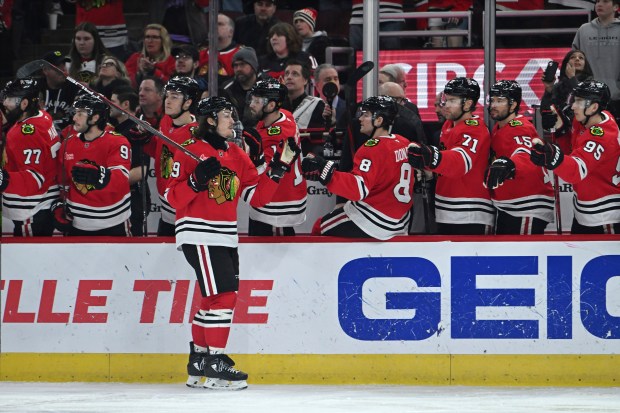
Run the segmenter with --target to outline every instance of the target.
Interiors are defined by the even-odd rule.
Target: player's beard
[[[5,112],[5,115],[8,125],[12,125],[16,123],[21,117],[24,113],[19,106]]]

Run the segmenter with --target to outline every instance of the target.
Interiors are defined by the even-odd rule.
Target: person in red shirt
[[[414,143],[409,144],[409,163],[416,169],[433,171],[437,176],[435,207],[438,232],[445,235],[457,234],[468,235],[481,235],[489,233],[494,221],[495,213],[488,189],[484,187],[483,182],[490,151],[490,137],[488,128],[480,118],[473,113],[480,96],[480,87],[473,78],[458,77],[449,81],[444,88],[443,111],[446,121],[442,128],[439,147]]]
[[[541,168],[532,164],[529,159],[533,139],[539,137],[533,124],[523,116],[518,114],[522,96],[521,86],[514,80],[502,80],[491,86],[489,94],[488,111],[492,119],[496,121],[491,137],[491,146],[495,159],[488,168],[485,177],[485,186],[490,189],[493,202],[498,211],[495,226],[495,234],[542,234],[554,215],[554,199],[551,181]]]
[[[346,203],[320,219],[313,229],[313,234],[351,237],[372,238],[387,240],[398,234],[406,234],[409,226],[413,202],[414,172],[407,159],[407,148],[410,142],[407,138],[388,133],[398,113],[397,104],[393,98],[387,96],[369,97],[359,105],[361,132],[371,138],[356,151],[353,170],[349,172],[339,172],[334,161],[327,161],[319,156],[309,156],[302,161],[302,170],[306,179],[319,181],[331,192],[348,199]]]
[[[54,229],[50,208],[52,201],[59,197],[59,187],[57,181],[57,154],[60,147],[60,141],[51,116],[46,112],[39,109],[39,98],[40,86],[37,80],[29,77],[8,82],[1,92],[4,111],[8,125],[12,125],[6,135],[6,142],[0,162],[0,192],[2,196],[2,213],[4,218],[12,220],[14,224],[13,236],[51,236]]]
[[[266,204],[271,199],[299,156],[300,150],[291,138],[276,152],[266,172],[260,175],[253,162],[243,149],[229,142],[234,136],[234,106],[224,97],[210,97],[200,101],[196,112],[201,118],[199,128],[194,137],[182,145],[202,161],[197,161],[181,150],[176,150],[172,172],[173,178],[166,191],[165,196],[170,205],[176,209],[176,248],[182,250],[187,261],[195,270],[202,296],[200,307],[193,320],[189,360],[187,367],[189,377],[186,383],[188,387],[231,390],[247,388],[247,374],[234,368],[235,363],[225,352],[236,303],[239,284],[239,266],[237,220],[237,206],[240,199],[256,207]]]
[[[551,170],[565,181],[573,185],[574,193],[574,216],[571,228],[571,234],[591,234],[620,233],[620,145],[618,125],[611,114],[605,109],[610,100],[610,90],[605,83],[593,80],[579,83],[573,90],[574,103],[570,106],[574,113],[572,124],[573,151],[566,156],[558,145],[543,141],[538,138],[534,139],[530,160],[535,164]]]

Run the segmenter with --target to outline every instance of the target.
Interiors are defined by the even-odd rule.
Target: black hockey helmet
[[[387,129],[391,125],[392,125],[398,113],[398,105],[392,96],[374,96],[366,99],[360,103],[359,108],[360,111],[368,111],[373,113],[373,119],[379,116],[383,117],[384,120],[382,126]]]
[[[580,83],[574,88],[572,93],[573,97],[578,97],[583,98],[589,101],[588,105],[595,102],[599,104],[599,111],[605,110],[608,104],[611,96],[609,88],[605,83],[598,81],[592,80],[590,81],[585,81]]]
[[[218,112],[228,109],[234,113],[235,109],[233,105],[227,98],[223,97],[208,97],[199,101],[196,112],[197,116],[203,116],[210,117],[217,120],[217,116]]]
[[[250,89],[249,96],[253,96],[266,98],[269,101],[274,101],[278,109],[282,104],[288,95],[288,91],[287,87],[276,80],[270,78],[270,79],[258,81],[254,86]]]
[[[518,82],[511,80],[500,80],[491,86],[489,93],[489,98],[494,96],[497,97],[504,97],[509,99],[509,106],[514,102],[516,102],[515,112],[518,112],[522,98],[522,89]]]
[[[444,90],[444,94],[452,95],[461,97],[473,100],[475,104],[479,100],[480,96],[480,88],[478,82],[471,78],[462,77],[458,77],[451,80],[445,85]]]
[[[197,82],[193,78],[182,76],[175,76],[167,82],[164,88],[164,93],[168,91],[174,91],[183,94],[185,100],[192,99],[192,103],[197,103],[201,93],[200,88]]]
[[[104,101],[97,97],[89,93],[84,93],[78,96],[77,96],[72,105],[74,109],[85,109],[89,117],[90,118],[96,114],[100,116],[100,120],[97,122],[99,126],[104,125],[108,118],[109,114],[109,110],[108,106]]]
[[[27,77],[22,79],[16,79],[8,82],[4,87],[0,93],[1,98],[10,97],[16,97],[32,99],[38,99],[40,90],[40,84],[38,80],[31,77]]]

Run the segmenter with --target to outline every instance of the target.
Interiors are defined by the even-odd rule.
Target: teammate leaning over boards
[[[65,208],[58,204],[54,209],[54,215],[59,229],[65,231],[70,235],[89,235],[130,236],[130,199],[129,172],[131,160],[130,144],[124,136],[107,130],[106,122],[109,116],[109,108],[101,99],[88,94],[76,97],[73,106],[75,113],[73,120],[75,133],[71,135],[63,142],[60,153],[61,170],[59,180],[66,190],[66,206],[67,216],[63,215]],[[67,218],[73,219],[71,223]]]
[[[490,141],[488,128],[480,118],[472,113],[480,96],[479,84],[472,78],[457,77],[445,85],[442,103],[446,120],[442,128],[439,147],[414,143],[409,145],[409,162],[414,168],[430,170],[438,175],[437,181],[435,207],[439,233],[447,235],[452,234],[466,234],[479,235],[488,233],[494,221],[494,210],[489,192],[482,184],[489,157]]]
[[[165,193],[166,200],[176,209],[176,244],[196,273],[202,296],[199,310],[194,316],[190,349],[187,386],[215,389],[242,389],[247,387],[247,374],[233,368],[235,363],[224,352],[228,339],[239,287],[239,268],[237,222],[237,205],[240,198],[252,206],[258,207],[270,201],[281,182],[296,160],[300,152],[293,138],[288,139],[275,153],[267,171],[260,176],[253,162],[243,149],[226,141],[233,136],[234,107],[225,97],[213,97],[200,100],[196,114],[201,117],[195,137],[184,143],[184,147],[203,160],[198,163],[183,152],[177,151],[174,157],[173,179]]]
[[[57,183],[57,153],[60,146],[59,138],[50,115],[39,108],[39,84],[35,79],[26,78],[9,82],[0,93],[7,122],[11,126],[6,136],[6,145],[0,161],[0,193],[2,193],[2,210],[4,217],[12,220],[14,224],[13,236],[51,236],[54,229],[50,209],[51,202],[59,196],[59,187]]]
[[[493,129],[491,137],[491,148],[495,158],[487,170],[484,183],[490,189],[493,202],[498,211],[495,227],[495,234],[542,234],[549,222],[553,221],[554,209],[553,188],[543,169],[532,164],[529,159],[533,139],[538,138],[536,130],[529,120],[518,114],[523,90],[516,81],[502,80],[493,85],[490,89],[488,103],[488,111],[491,118],[497,122]]]
[[[577,85],[573,91],[574,102],[571,107],[574,112],[574,118],[572,124],[572,133],[573,151],[566,157],[557,145],[535,139],[530,158],[533,163],[551,170],[565,181],[574,185],[574,217],[571,229],[572,234],[589,234],[620,233],[620,145],[618,125],[608,111],[604,110],[610,99],[610,92],[607,84],[596,81],[585,81]]]
[[[314,234],[350,237],[375,238],[382,240],[387,240],[398,234],[406,234],[411,216],[412,199],[414,180],[413,170],[407,161],[407,146],[410,142],[408,138],[388,133],[398,113],[397,105],[393,98],[387,96],[369,97],[360,104],[359,113],[361,133],[370,137],[357,151],[354,158],[354,166],[350,173],[337,171],[337,165],[318,156],[306,157],[302,163],[303,174],[309,180],[320,181],[329,191],[348,199],[344,206],[336,209],[319,220],[313,229]]]

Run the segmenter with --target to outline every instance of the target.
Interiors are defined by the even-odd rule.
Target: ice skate
[[[195,351],[193,342],[190,342],[190,349],[189,360],[187,366],[188,378],[185,384],[189,387],[196,388],[202,388],[204,385],[204,380],[205,378],[204,373],[205,359],[208,355],[208,353],[201,353]]]
[[[224,354],[213,354],[204,358],[204,374],[206,377],[203,386],[208,389],[217,390],[241,390],[247,388],[247,374],[234,368],[234,361],[228,356]]]

